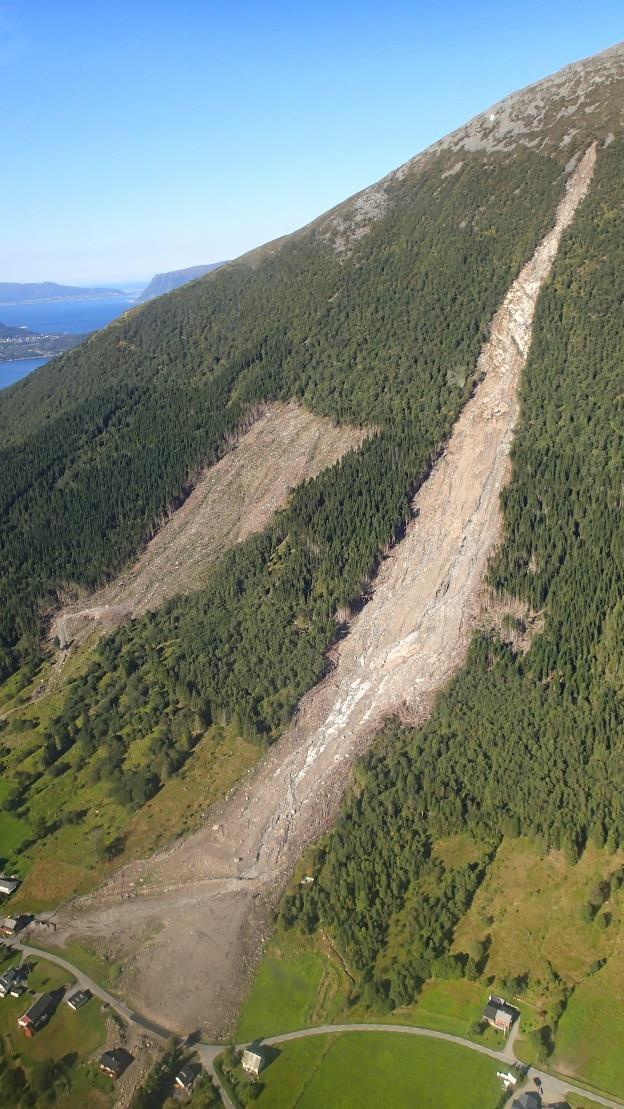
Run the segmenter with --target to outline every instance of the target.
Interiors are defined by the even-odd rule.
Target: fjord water
[[[39,302],[15,305],[0,305],[0,321],[9,326],[24,326],[35,332],[44,333],[59,333],[68,332],[78,334],[91,332],[102,328],[134,304],[134,300],[128,296],[79,300],[66,300]],[[12,361],[0,362],[0,389],[4,388],[27,375],[46,362],[46,358],[26,358]]]
[[[0,362],[0,389],[5,388],[29,374],[47,361],[47,358],[25,358],[23,359]]]

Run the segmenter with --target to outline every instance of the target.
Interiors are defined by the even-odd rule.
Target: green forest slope
[[[592,190],[564,243],[538,307],[534,340],[521,391],[521,415],[513,450],[513,477],[503,499],[506,539],[490,571],[491,584],[501,593],[543,613],[544,628],[524,655],[496,638],[476,637],[466,666],[441,697],[429,722],[419,730],[389,726],[362,764],[335,831],[315,854],[315,883],[286,897],[282,914],[288,924],[297,918],[308,932],[320,924],[330,929],[372,1006],[413,1003],[423,982],[433,974],[487,975],[492,924],[486,901],[475,951],[453,948],[456,928],[492,868],[503,836],[528,835],[538,854],[561,848],[571,869],[589,844],[613,852],[624,842],[624,460],[624,336],[620,319],[624,292],[624,206],[619,185],[624,171],[624,144],[620,138],[601,153]],[[551,1012],[543,1012],[543,1041],[554,1051],[557,1027],[572,991],[605,962],[585,964],[576,938],[577,966],[563,948],[552,958],[550,992],[557,996]],[[588,926],[594,918],[607,930],[616,915],[614,897],[624,876],[618,859],[605,857],[580,903],[567,907],[570,918]],[[477,846],[473,857],[446,864],[434,845],[452,833],[467,834]],[[517,897],[522,906],[523,865],[511,865],[514,876],[502,913]],[[531,967],[517,968],[514,989],[531,987]],[[619,975],[615,961],[601,982],[615,985]],[[513,966],[517,954],[511,944],[506,963]],[[619,944],[607,945],[617,962]]]

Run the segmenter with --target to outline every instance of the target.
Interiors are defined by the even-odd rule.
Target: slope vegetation
[[[313,929],[320,923],[332,932],[369,1005],[409,1004],[429,974],[508,975],[504,988],[525,991],[537,1058],[553,1053],[566,1067],[622,1094],[621,1078],[595,1012],[597,990],[612,981],[603,1012],[619,1013],[616,966],[622,937],[617,894],[623,880],[616,850],[623,841],[622,762],[624,731],[622,600],[624,593],[621,497],[624,484],[622,402],[623,341],[617,306],[622,298],[624,211],[619,184],[624,166],[624,143],[621,136],[600,153],[592,189],[565,241],[537,310],[534,341],[521,388],[521,413],[513,454],[512,482],[502,495],[506,537],[490,572],[490,585],[545,613],[543,629],[523,655],[496,639],[476,638],[465,667],[439,701],[429,722],[420,730],[389,727],[358,773],[357,783],[330,838],[318,855],[312,889],[294,892],[284,905],[285,918]],[[548,856],[540,874],[558,868],[572,890],[593,865],[596,881],[585,902],[570,907],[574,926],[586,925],[585,936],[565,947],[565,921],[558,921],[555,937],[542,926],[527,946],[534,906],[525,904],[526,862],[519,847],[508,847],[510,881],[502,904],[486,894],[500,870],[496,861],[502,836],[528,835],[532,854]],[[438,838],[462,832],[478,844],[477,857],[449,867],[433,851]],[[510,934],[504,953],[497,936],[512,925],[516,910],[521,916],[522,944]],[[456,925],[490,873],[467,932]],[[601,929],[616,933],[601,942],[601,961],[585,957],[588,940],[595,944]],[[547,936],[547,965],[533,962]],[[554,885],[546,879],[538,885],[547,901]],[[596,864],[592,853],[606,845],[609,853]]]

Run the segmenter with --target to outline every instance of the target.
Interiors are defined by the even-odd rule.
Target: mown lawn
[[[317,1109],[321,1106],[330,1106],[334,1109],[472,1109],[496,1109],[500,1101],[501,1087],[496,1075],[497,1065],[495,1061],[454,1045],[403,1034],[379,1033],[347,1033],[292,1042],[280,1046],[278,1055],[262,1074],[264,1088],[256,1104],[265,1109]]]

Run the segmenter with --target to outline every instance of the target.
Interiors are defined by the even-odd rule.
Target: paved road
[[[516,1062],[513,1052],[513,1040],[509,1040],[501,1052],[451,1034],[410,1025],[384,1024],[329,1024],[265,1038],[262,1042],[269,1045],[276,1045],[303,1038],[336,1033],[361,1032],[380,1032],[412,1035],[445,1041],[490,1057],[506,1067]],[[65,969],[76,981],[78,988],[88,989],[127,1021],[163,1040],[171,1038],[175,1033],[145,1018],[108,992],[77,967],[59,955],[13,940],[6,940],[2,943],[29,955],[45,959]],[[590,1097],[592,1101],[609,1109],[621,1109],[624,1102],[588,1092],[543,1070],[527,1067],[526,1072],[527,1078],[531,1084],[538,1078],[542,1087],[545,1101],[563,1101],[567,1092],[584,1097]],[[226,1109],[235,1109],[214,1070],[214,1058],[223,1051],[223,1045],[196,1044],[195,1049],[206,1068],[215,1078]]]

